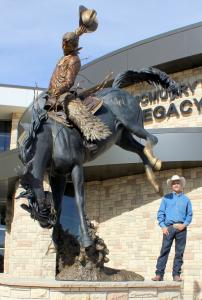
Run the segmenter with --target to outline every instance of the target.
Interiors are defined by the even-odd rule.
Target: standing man
[[[169,253],[174,239],[175,241],[175,255],[173,265],[173,270],[172,272],[173,280],[178,282],[182,281],[180,276],[181,272],[181,267],[183,263],[183,256],[185,248],[186,242],[187,230],[187,226],[191,223],[192,219],[192,206],[189,198],[183,193],[183,189],[186,183],[186,178],[175,175],[167,180],[167,185],[172,189],[172,193],[166,194],[162,200],[157,216],[158,221],[163,233],[163,240],[160,255],[158,258],[156,266],[156,276],[151,280],[156,281],[162,281],[163,279],[167,262]]]

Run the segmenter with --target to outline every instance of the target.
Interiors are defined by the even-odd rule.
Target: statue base
[[[87,248],[83,248],[78,241],[74,236],[70,234],[68,230],[63,230],[62,226],[60,225],[56,228],[53,237],[56,246],[57,256],[57,263],[56,280],[68,280],[91,281],[143,281],[144,277],[136,273],[131,271],[115,269],[103,266],[110,260],[107,256],[109,252],[106,245],[103,240],[96,233],[96,228],[93,223],[88,221],[89,230],[89,234],[93,242],[92,246]]]
[[[144,281],[144,277],[134,272],[125,270],[121,270],[105,267],[101,268],[97,268],[93,265],[87,266],[83,266],[79,263],[75,263],[74,265],[63,268],[63,270],[56,276],[56,280],[76,280],[81,281],[79,280],[90,281]]]

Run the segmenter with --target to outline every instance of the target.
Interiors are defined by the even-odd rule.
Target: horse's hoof
[[[153,187],[156,192],[157,193],[162,197],[164,195],[162,185],[157,183],[156,180],[152,181],[151,183]]]
[[[50,229],[53,228],[53,225],[48,223],[49,224],[39,222],[39,224],[42,228],[46,229]]]
[[[157,159],[155,164],[154,164],[153,168],[158,171],[161,170],[162,165],[162,161],[158,159]]]
[[[154,187],[154,188],[157,193],[161,196],[163,196],[163,191],[161,186],[157,184],[152,186]]]
[[[161,185],[159,185],[159,191],[158,192],[161,197],[163,197],[164,194],[163,189]]]
[[[153,187],[155,191],[161,195],[162,195],[162,191],[163,193],[162,189],[161,184],[160,186],[156,180],[155,175],[151,168],[151,167],[146,166],[145,169],[146,175],[148,180]]]

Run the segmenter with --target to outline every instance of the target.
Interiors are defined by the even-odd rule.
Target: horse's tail
[[[118,74],[115,78],[113,82],[112,87],[117,88],[122,88],[130,85],[136,83],[144,82],[145,81],[149,83],[150,84],[155,84],[153,85],[159,84],[164,88],[170,92],[171,92],[176,95],[180,94],[179,93],[179,85],[164,72],[161,71],[155,68],[149,67],[148,68],[144,68],[139,70],[129,70]]]

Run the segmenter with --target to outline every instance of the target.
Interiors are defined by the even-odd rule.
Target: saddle
[[[68,96],[67,95],[67,100],[70,104],[71,100],[73,104],[74,103],[77,101],[82,103],[90,114],[94,115],[102,106],[103,104],[103,100],[95,96],[90,95],[86,97],[82,100],[79,98],[78,98],[74,100],[70,98],[69,102],[68,100]],[[70,119],[69,118],[64,120],[64,119],[60,117],[58,113],[57,113],[53,110],[49,111],[48,112],[48,116],[53,119],[60,123],[61,123],[68,127],[73,127],[73,125]],[[71,104],[66,106],[68,106],[68,111],[70,111],[70,116],[71,114],[71,110],[72,106]],[[63,97],[62,96],[64,102],[64,95]]]
[[[83,100],[83,103],[92,114],[94,114],[101,108],[103,104],[103,100],[95,96],[91,96],[91,95],[87,97]]]

